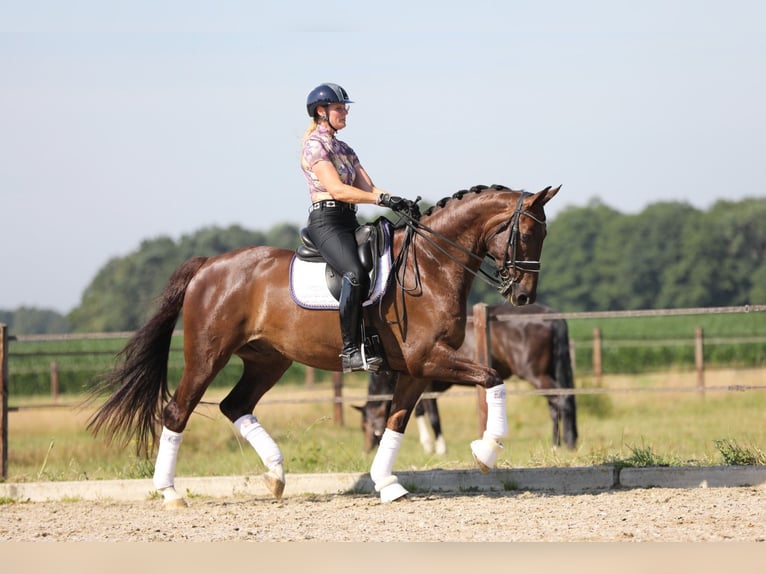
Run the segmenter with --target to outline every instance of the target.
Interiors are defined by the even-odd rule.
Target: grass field
[[[602,387],[613,391],[607,394],[585,394],[577,396],[580,442],[576,450],[551,449],[551,425],[544,397],[512,394],[530,389],[528,383],[514,379],[507,381],[510,434],[499,462],[499,467],[586,466],[611,463],[641,465],[715,465],[740,461],[744,455],[749,463],[764,464],[766,395],[761,389],[741,392],[714,390],[702,394],[676,390],[695,388],[696,378],[693,372],[604,377]],[[351,404],[362,405],[366,390],[363,376],[346,376],[343,396],[350,400],[344,403],[344,426],[333,423],[332,387],[330,382],[319,382],[311,388],[288,385],[274,388],[256,409],[256,414],[282,448],[287,473],[368,472],[373,454],[364,454],[359,414]],[[85,432],[85,424],[91,411],[68,408],[27,408],[9,413],[9,482],[151,477],[154,460],[136,458],[131,448],[111,446]],[[264,471],[259,458],[241,438],[213,403],[199,406],[185,433],[177,470],[179,476],[253,475]],[[474,468],[468,444],[477,434],[476,397],[474,389],[453,386],[439,401],[448,449],[446,456],[426,455],[420,446],[414,420],[410,424],[395,470]],[[706,387],[719,388],[734,385],[764,385],[766,369],[723,369],[706,372]],[[16,405],[45,404],[50,398],[14,398]],[[212,388],[203,400],[216,403],[226,391]],[[575,387],[586,390],[591,382],[579,377]],[[77,402],[68,396],[66,403]]]

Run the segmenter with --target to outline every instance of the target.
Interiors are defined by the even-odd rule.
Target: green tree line
[[[667,202],[651,204],[638,214],[623,214],[595,200],[583,207],[569,207],[548,222],[537,300],[561,311],[588,311],[722,306],[766,304],[766,199],[753,198],[735,202],[722,200],[704,212],[685,203]],[[175,268],[186,259],[199,255],[210,256],[246,246],[269,245],[294,249],[299,245],[299,226],[285,223],[264,232],[245,229],[239,226],[205,228],[176,240],[166,237],[144,240],[134,253],[109,260],[84,291],[80,305],[64,316],[52,311],[21,308],[14,311],[0,311],[0,321],[8,324],[13,334],[72,332],[132,331],[141,326],[154,308],[155,301]],[[501,297],[488,285],[477,279],[469,302],[499,303]]]
[[[561,311],[629,310],[766,304],[766,199],[747,199],[740,201],[719,201],[705,212],[683,203],[663,202],[650,205],[636,215],[624,215],[595,200],[585,207],[566,209],[549,224],[549,233],[544,244],[541,275],[538,287],[539,299]]]

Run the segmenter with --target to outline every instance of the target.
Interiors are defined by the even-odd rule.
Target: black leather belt
[[[354,204],[351,204],[335,200],[324,200],[317,202],[313,203],[309,209],[309,213],[319,209],[346,209],[356,213],[358,207]]]

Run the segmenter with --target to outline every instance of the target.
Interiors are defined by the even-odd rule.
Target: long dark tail
[[[565,319],[556,319],[552,321],[553,336],[554,378],[559,388],[574,388],[574,379],[571,361],[569,345],[568,326]],[[576,417],[576,410],[575,395],[564,395],[560,403],[561,407],[562,424],[564,433],[564,441],[566,445],[572,448],[576,445],[578,435]]]
[[[159,309],[149,321],[135,333],[117,356],[118,363],[113,370],[102,377],[92,392],[89,402],[104,394],[112,394],[88,421],[87,428],[95,435],[103,433],[109,442],[115,441],[125,447],[134,437],[138,454],[148,455],[156,440],[162,409],[170,396],[167,383],[167,367],[171,338],[181,311],[186,290],[191,280],[207,258],[197,257],[188,260],[175,271],[160,297]]]

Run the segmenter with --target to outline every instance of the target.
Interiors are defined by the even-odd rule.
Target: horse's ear
[[[530,197],[527,201],[527,205],[536,205],[539,203],[540,207],[544,205],[558,193],[562,186],[560,185],[554,188],[549,186]]]

